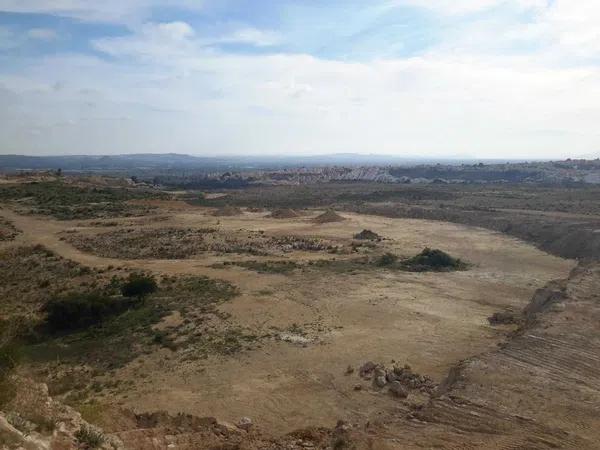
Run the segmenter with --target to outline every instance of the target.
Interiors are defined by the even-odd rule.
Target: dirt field
[[[450,368],[462,360],[497,348],[513,327],[491,327],[486,319],[495,312],[511,309],[520,310],[528,303],[536,289],[553,279],[566,277],[575,262],[548,255],[521,241],[483,229],[439,222],[340,213],[346,220],[319,225],[312,220],[324,211],[317,209],[297,218],[273,219],[268,211],[216,218],[211,208],[185,207],[179,202],[154,204],[159,221],[141,221],[135,227],[151,236],[154,229],[215,229],[223,235],[264,235],[276,241],[289,237],[327,242],[328,247],[350,248],[353,235],[366,228],[385,238],[373,252],[390,251],[403,256],[412,256],[426,247],[439,248],[471,264],[470,270],[444,273],[412,273],[382,269],[330,270],[309,265],[313,260],[345,260],[353,256],[344,250],[334,254],[328,250],[311,251],[301,248],[271,250],[267,256],[222,252],[202,248],[186,259],[109,258],[76,248],[69,241],[69,236],[96,237],[132,226],[132,219],[112,219],[109,230],[101,221],[63,221],[20,215],[3,208],[0,214],[22,232],[12,241],[0,245],[41,244],[63,257],[91,267],[115,266],[148,270],[156,274],[183,274],[204,275],[233,282],[242,294],[219,307],[229,320],[262,337],[256,347],[230,357],[217,356],[189,361],[180,353],[165,349],[141,356],[116,372],[114,378],[134,382],[125,392],[97,398],[102,402],[116,404],[142,411],[163,410],[213,416],[232,422],[249,415],[258,426],[276,435],[306,426],[333,426],[338,419],[356,422],[374,421],[398,407],[398,400],[376,389],[355,374],[365,361],[409,363],[414,370],[440,383]],[[287,274],[261,273],[232,265],[218,266],[224,262],[253,260],[270,261],[275,258],[307,266],[307,270],[294,270]],[[167,318],[162,327],[177,327],[183,319],[175,315]],[[417,393],[411,393],[407,401],[419,404],[426,400]],[[354,374],[345,375],[348,365],[356,369]]]

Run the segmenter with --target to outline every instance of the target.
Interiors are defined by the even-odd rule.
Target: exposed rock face
[[[86,444],[80,440],[78,432],[83,428],[96,431],[103,439],[101,448],[117,450],[123,448],[122,442],[114,436],[104,436],[101,431],[92,426],[83,420],[80,414],[71,408],[51,398],[48,394],[48,387],[44,384],[36,383],[28,379],[18,378],[15,382],[16,390],[15,397],[5,406],[0,414],[0,448],[36,450],[56,450],[84,448]]]

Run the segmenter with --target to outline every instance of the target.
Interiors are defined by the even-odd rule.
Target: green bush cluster
[[[443,271],[464,270],[469,266],[460,259],[451,256],[442,250],[426,248],[418,254],[410,258],[400,260],[398,256],[389,252],[384,254],[373,262],[377,266],[414,272],[437,271]]]
[[[75,434],[75,438],[83,448],[91,449],[95,449],[100,447],[106,442],[106,438],[102,432],[96,429],[84,424]]]
[[[386,267],[395,265],[398,259],[398,256],[388,252],[388,253],[383,254],[376,262],[376,266],[377,265],[381,267]]]
[[[466,268],[466,264],[459,259],[451,256],[442,250],[436,249],[425,248],[422,252],[407,260],[402,264],[407,268],[414,271],[433,271],[456,270],[460,270]]]

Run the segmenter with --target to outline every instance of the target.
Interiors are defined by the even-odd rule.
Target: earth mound
[[[327,210],[327,211],[318,216],[313,219],[313,222],[318,223],[327,223],[340,222],[345,220],[345,218],[336,213],[334,210]]]
[[[213,212],[213,215],[218,217],[235,216],[242,215],[243,213],[241,209],[237,207],[231,206],[225,206],[220,208],[219,208]]]
[[[378,234],[370,230],[366,229],[364,229],[359,233],[354,235],[353,238],[359,240],[380,240],[381,238]]]
[[[270,216],[271,218],[280,219],[296,218],[300,216],[300,214],[294,210],[292,209],[286,208],[284,209],[278,209],[273,211]]]

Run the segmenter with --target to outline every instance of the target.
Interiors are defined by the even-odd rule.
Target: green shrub
[[[133,302],[119,298],[110,297],[97,292],[91,292],[87,293],[73,293],[60,297],[55,298],[46,303],[44,309],[47,314],[47,323],[52,330],[57,331],[78,329],[83,328],[100,323],[110,317],[121,313],[133,306]]]
[[[425,248],[421,253],[405,261],[403,264],[407,269],[415,271],[433,271],[456,270],[460,270],[466,268],[466,264],[457,258],[454,258],[448,254],[438,249]]]
[[[394,265],[397,261],[398,260],[398,256],[388,252],[383,255],[376,261],[376,265],[383,267],[390,266]]]
[[[141,274],[131,274],[126,282],[122,285],[121,290],[122,295],[126,297],[135,297],[142,298],[156,291],[158,287],[154,277]]]
[[[88,449],[93,449],[97,448],[101,446],[106,442],[106,438],[103,433],[91,427],[86,425],[82,425],[82,427],[75,433],[75,437],[82,447]]]

